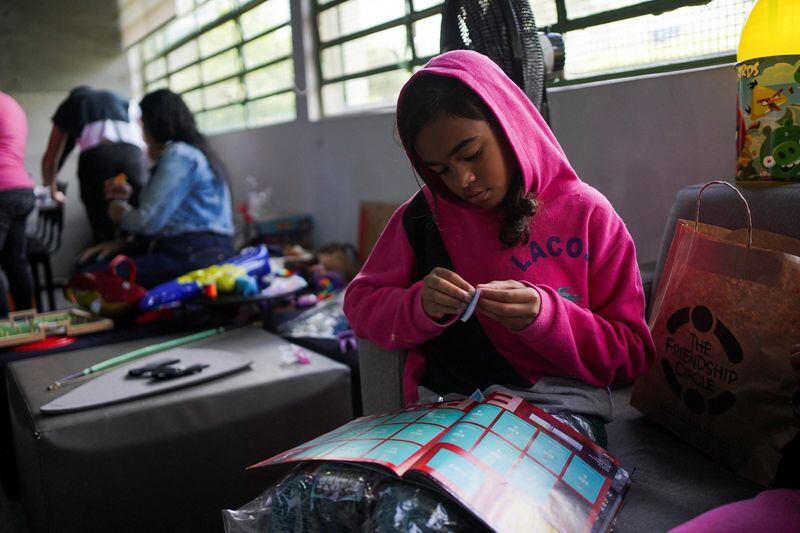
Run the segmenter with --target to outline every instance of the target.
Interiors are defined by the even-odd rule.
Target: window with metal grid
[[[128,49],[128,56],[135,89],[141,94],[164,87],[180,94],[193,112],[201,129],[207,133],[237,130],[293,120],[296,115],[294,72],[290,0],[176,0],[176,17]]]
[[[742,26],[754,0],[530,0],[537,26],[563,35],[566,49],[566,61],[563,79],[555,81],[556,86],[638,74],[668,71],[732,61]],[[442,0],[313,0],[317,51],[317,66],[322,114],[329,116],[371,107],[393,105],[400,89],[410,73],[438,53]]]
[[[530,0],[538,27],[545,27],[564,36],[566,59],[563,84],[580,83],[629,75],[671,71],[691,67],[733,62],[742,26],[755,0],[594,0]]]
[[[414,68],[421,66],[439,52],[439,40],[442,0],[313,0],[314,32],[317,54],[316,69],[320,87],[320,99],[322,114],[328,116],[361,110],[366,108],[393,105],[400,89]]]

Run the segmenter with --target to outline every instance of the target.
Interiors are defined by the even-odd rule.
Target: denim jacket
[[[172,236],[186,233],[209,232],[232,236],[233,230],[230,191],[226,182],[215,174],[204,154],[198,148],[183,142],[170,142],[154,167],[149,181],[141,192],[139,207],[124,214],[121,220],[122,229],[131,233],[153,236]]]

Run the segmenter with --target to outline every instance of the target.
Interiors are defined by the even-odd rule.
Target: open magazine
[[[481,402],[467,399],[413,407],[395,413],[362,417],[324,435],[250,467],[310,460],[343,461],[379,465],[402,477],[415,480],[431,480],[491,528],[500,531],[608,531],[630,484],[630,476],[608,452],[568,426],[520,398],[505,393],[494,393]]]

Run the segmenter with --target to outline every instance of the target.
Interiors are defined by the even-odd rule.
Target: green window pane
[[[201,84],[201,76],[200,67],[197,65],[193,65],[170,76],[170,87],[173,92],[180,93],[198,86]]]
[[[233,49],[213,57],[204,61],[200,64],[202,71],[202,75],[204,83],[209,83],[235,74],[240,71],[239,53],[237,49]]]
[[[207,57],[219,51],[230,47],[239,42],[239,34],[236,26],[235,21],[231,20],[199,36],[200,51],[202,57]]]
[[[394,105],[400,89],[410,75],[406,70],[397,70],[371,76],[353,79],[342,82],[324,85],[322,89],[322,98],[325,115],[334,115],[370,107]]]
[[[182,98],[191,111],[195,113],[203,108],[202,95],[202,89],[198,89],[196,90],[182,94]]]
[[[167,46],[171,46],[197,30],[197,26],[195,20],[194,13],[189,13],[175,19],[166,25],[165,30],[165,42]]]
[[[200,131],[205,132],[206,132],[205,124],[205,120],[206,114],[204,113],[196,113],[195,116],[195,121],[197,126]]]
[[[568,19],[574,19],[629,6],[642,3],[642,0],[565,0],[565,4],[567,12]]]
[[[406,13],[405,0],[350,0],[320,13],[318,17],[318,23],[320,39],[324,42],[365,29],[379,25],[385,22],[403,17]]]
[[[250,72],[245,75],[245,84],[248,98],[252,98],[279,91],[279,90],[292,88],[294,84],[294,76],[293,61],[290,59],[273,65]]]
[[[290,9],[289,0],[269,0],[242,14],[240,18],[240,23],[244,39],[248,39],[265,31],[290,21]]]
[[[145,93],[149,93],[154,91],[158,89],[168,88],[168,83],[166,78],[162,78],[146,85],[145,89]]]
[[[323,77],[329,79],[343,75],[352,74],[383,66],[400,64],[409,61],[411,56],[406,37],[406,30],[403,25],[392,28],[332,47],[323,50],[321,56]]]
[[[147,61],[160,54],[165,48],[163,31],[156,31],[143,41],[143,59]]]
[[[173,51],[168,54],[167,59],[169,65],[169,69],[174,72],[175,71],[190,63],[197,61],[199,58],[198,46],[196,41],[192,40]]]
[[[230,106],[205,112],[203,118],[203,130],[207,133],[220,133],[225,131],[229,131],[243,129],[245,125],[245,117],[244,106],[239,105]]]
[[[571,79],[623,71],[637,68],[681,62],[696,59],[709,58],[734,52],[738,43],[739,34],[752,0],[715,0],[706,5],[681,8],[658,16],[648,15],[569,32],[564,35],[566,52],[565,78]]]
[[[421,20],[414,24],[414,44],[417,57],[426,57],[438,54],[440,49],[440,39],[441,15],[435,15]]]
[[[217,20],[229,12],[236,7],[236,4],[230,0],[209,0],[197,8],[195,12],[198,28],[201,28],[212,22]]]
[[[295,95],[292,91],[270,97],[252,101],[247,103],[247,125],[250,127],[260,126],[282,122],[287,122],[293,120],[296,116],[296,110]]]
[[[280,57],[290,56],[292,52],[292,34],[290,26],[286,26],[247,43],[242,48],[242,52],[245,68],[249,69],[276,59]]]
[[[556,5],[554,0],[530,0],[529,4],[530,4],[534,15],[534,19],[537,26],[539,28],[546,26],[552,25],[558,22]]]
[[[420,11],[437,5],[441,5],[443,2],[443,0],[413,0],[413,6],[415,11]]]
[[[165,58],[159,58],[152,61],[145,66],[145,78],[147,82],[150,82],[165,75],[167,71]]]
[[[189,12],[193,10],[195,6],[194,4],[194,0],[175,0],[175,10],[177,15],[182,15]]]
[[[244,95],[244,91],[240,82],[238,79],[232,79],[203,88],[205,108],[210,108],[222,106],[230,103],[242,101]]]

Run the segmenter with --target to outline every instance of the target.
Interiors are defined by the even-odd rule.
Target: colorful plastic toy
[[[112,318],[123,318],[135,312],[138,303],[146,293],[145,289],[136,283],[136,265],[134,260],[124,255],[118,255],[113,258],[105,272],[77,272],[64,287],[64,293],[67,299],[93,313]],[[127,279],[117,275],[117,267],[127,262],[128,268],[128,275]]]
[[[42,340],[51,335],[59,336],[64,335],[71,337],[106,330],[113,327],[113,322],[109,319],[94,315],[82,310],[72,308],[63,310],[39,314],[31,310],[10,313],[8,320],[0,320],[0,347],[12,346]]]
[[[256,294],[258,290],[257,279],[270,272],[269,255],[266,245],[261,245],[256,247],[246,248],[240,254],[221,263],[190,272],[174,280],[155,287],[146,293],[139,303],[139,310],[145,311],[175,303],[204,294],[212,293],[212,290],[203,288],[212,285],[216,286],[219,293],[234,293],[245,296]]]

